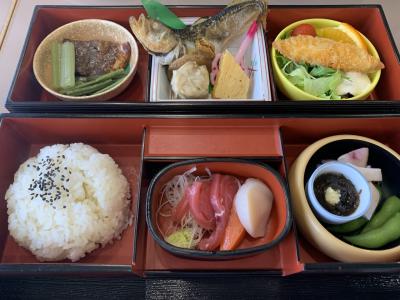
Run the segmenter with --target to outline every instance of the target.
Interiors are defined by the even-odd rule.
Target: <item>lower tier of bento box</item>
[[[149,233],[145,218],[145,203],[150,181],[163,168],[171,163],[200,157],[219,158],[238,158],[269,165],[286,181],[289,168],[301,151],[316,140],[336,134],[356,134],[376,139],[400,153],[400,117],[364,118],[223,118],[161,118],[88,116],[78,115],[73,117],[52,115],[42,116],[11,114],[2,117],[0,129],[0,158],[3,163],[0,172],[0,209],[1,217],[0,254],[0,274],[65,273],[82,273],[132,272],[141,276],[182,276],[186,274],[203,275],[214,273],[249,275],[256,273],[274,275],[287,275],[300,272],[345,272],[350,273],[363,272],[398,271],[398,263],[345,263],[336,261],[323,254],[298,231],[295,220],[285,238],[273,247],[260,253],[224,260],[199,259],[177,256],[160,247]],[[40,262],[28,251],[17,245],[8,232],[5,193],[19,165],[29,157],[36,154],[41,147],[58,143],[67,143],[82,142],[93,146],[101,152],[109,154],[118,164],[129,181],[132,198],[133,223],[123,233],[121,239],[94,251],[78,262],[63,261],[54,263]]]
[[[234,101],[215,100],[199,101],[190,101],[183,99],[167,99],[166,77],[157,75],[162,68],[154,63],[158,59],[152,58],[139,43],[139,61],[136,74],[128,88],[115,98],[104,102],[68,102],[59,100],[41,88],[34,75],[32,65],[34,53],[42,40],[57,27],[76,20],[93,18],[110,20],[130,30],[128,20],[131,15],[137,17],[145,11],[142,7],[98,6],[93,7],[71,6],[36,6],[29,30],[16,72],[6,102],[6,107],[12,112],[76,112],[155,113],[178,112],[198,114],[199,113],[258,113],[327,114],[338,113],[342,114],[363,113],[369,114],[380,113],[400,113],[400,94],[397,88],[400,57],[381,6],[377,5],[305,6],[291,6],[269,5],[268,12],[266,33],[257,35],[257,44],[262,43],[262,47],[252,46],[252,55],[262,55],[257,63],[262,63],[261,74],[257,80],[257,86],[261,87],[261,91],[252,92],[258,100]],[[290,101],[276,87],[272,73],[269,52],[272,42],[280,31],[293,22],[308,18],[328,18],[351,24],[368,38],[376,48],[385,66],[378,84],[367,100],[362,101]],[[221,10],[222,6],[178,6],[170,8],[181,18],[213,16]],[[161,101],[155,95],[163,95]]]

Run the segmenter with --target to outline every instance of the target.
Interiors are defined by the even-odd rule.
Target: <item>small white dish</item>
[[[331,224],[340,224],[345,223],[366,215],[371,204],[372,199],[371,192],[368,182],[360,172],[349,164],[333,161],[321,164],[312,174],[306,186],[307,194],[310,203],[313,210],[321,221]],[[346,216],[341,216],[331,213],[320,204],[314,193],[314,182],[317,177],[326,173],[339,173],[346,177],[354,186],[356,190],[360,192],[359,197],[359,204],[355,211],[351,214]]]

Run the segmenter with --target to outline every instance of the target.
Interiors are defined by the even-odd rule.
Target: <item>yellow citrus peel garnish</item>
[[[325,27],[317,29],[317,36],[326,38],[334,40],[340,42],[353,44],[368,51],[367,45],[364,38],[361,33],[352,26],[346,23],[342,23],[336,27]]]

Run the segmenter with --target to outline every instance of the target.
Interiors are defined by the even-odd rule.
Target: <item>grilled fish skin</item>
[[[193,41],[202,37],[212,42],[215,41],[220,42],[228,38],[233,35],[237,35],[244,31],[248,26],[262,14],[266,12],[267,6],[266,1],[255,0],[251,1],[245,1],[229,6],[225,8],[217,14],[191,26],[189,26],[183,29],[175,29],[173,30],[178,37],[184,40]]]
[[[312,65],[319,65],[348,72],[349,71],[354,71],[364,73],[370,73],[384,68],[384,64],[377,58],[370,55],[367,51],[352,44],[344,43],[325,38],[308,36],[306,35],[300,35],[287,38],[288,39],[274,41],[272,45],[279,52],[286,57],[297,63],[302,62],[308,63]]]

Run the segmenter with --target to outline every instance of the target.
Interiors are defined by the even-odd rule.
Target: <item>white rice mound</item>
[[[38,156],[30,158],[20,166],[5,196],[8,210],[8,226],[11,235],[19,245],[28,249],[41,261],[55,261],[67,258],[74,262],[100,246],[104,246],[115,238],[119,238],[122,232],[131,222],[129,184],[118,166],[109,155],[100,153],[93,147],[80,143],[68,145],[58,144],[42,148]]]

